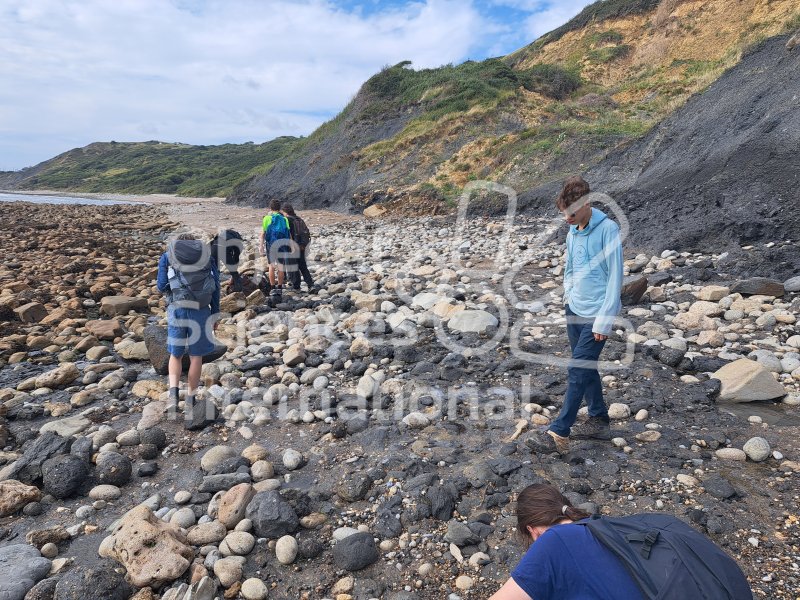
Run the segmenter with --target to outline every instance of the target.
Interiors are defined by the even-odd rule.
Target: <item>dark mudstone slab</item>
[[[222,474],[202,477],[203,479],[197,491],[205,493],[215,493],[223,490],[227,490],[241,483],[251,483],[251,478],[249,474],[239,473],[232,473],[228,474]]]
[[[360,570],[376,562],[379,558],[379,554],[371,533],[365,532],[359,532],[348,537],[338,542],[334,548],[334,562],[338,568],[350,571],[355,571]]]
[[[284,501],[277,491],[266,491],[256,494],[248,505],[246,511],[246,516],[253,521],[254,530],[259,537],[276,539],[284,535],[295,533],[299,525],[299,520],[295,511],[290,504]]]
[[[399,536],[403,530],[403,525],[396,515],[402,510],[402,499],[398,496],[394,496],[381,504],[377,510],[374,528],[376,533],[383,538],[390,538]]]
[[[432,517],[444,521],[448,520],[452,517],[455,506],[459,496],[458,492],[452,484],[441,485],[437,484],[429,488],[426,496],[430,505]]]
[[[755,277],[738,281],[733,284],[730,289],[731,293],[739,293],[743,295],[763,295],[781,297],[784,295],[785,291],[783,283],[779,281],[763,277]]]
[[[719,499],[723,500],[735,497],[739,494],[728,480],[720,476],[714,476],[707,479],[702,483],[707,493]]]
[[[169,353],[166,348],[167,338],[167,328],[156,325],[150,325],[144,329],[143,334],[144,339],[151,363],[158,374],[165,376],[168,372]],[[226,346],[222,345],[216,347],[212,353],[203,357],[203,363],[212,362],[223,356],[227,350]],[[184,355],[182,360],[184,371],[188,371],[189,365],[189,355]]]
[[[10,479],[15,479],[29,485],[33,485],[42,479],[42,464],[51,457],[68,453],[73,438],[64,438],[52,432],[45,432],[36,439],[24,452],[22,457],[16,461],[7,476]]]
[[[621,292],[621,298],[622,304],[627,306],[638,304],[646,291],[648,286],[648,281],[647,277],[639,275],[633,275],[625,278]]]

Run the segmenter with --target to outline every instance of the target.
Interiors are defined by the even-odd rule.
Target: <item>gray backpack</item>
[[[167,254],[169,266],[168,271],[168,278],[170,289],[169,303],[185,308],[200,309],[209,307],[217,285],[212,269],[212,263],[209,247],[198,240],[173,240],[168,247]]]

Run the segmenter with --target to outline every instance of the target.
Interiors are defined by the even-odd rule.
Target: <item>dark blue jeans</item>
[[[572,354],[571,364],[568,368],[568,384],[564,402],[558,418],[548,428],[560,436],[569,436],[570,429],[575,422],[582,400],[586,401],[590,417],[598,417],[608,420],[608,412],[603,396],[601,379],[596,367],[597,361],[606,341],[596,341],[592,329],[595,318],[585,318],[574,314],[567,305],[565,309],[567,320],[567,332]]]

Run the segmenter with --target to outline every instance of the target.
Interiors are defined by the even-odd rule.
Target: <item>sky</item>
[[[31,166],[70,149],[98,141],[164,141],[206,145],[266,141],[282,135],[307,135],[343,108],[365,80],[385,66],[410,59],[415,69],[509,54],[569,20],[588,4],[588,0],[23,0],[0,0],[0,172]]]

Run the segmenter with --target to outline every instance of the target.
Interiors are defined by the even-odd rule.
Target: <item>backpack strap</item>
[[[598,541],[619,559],[640,590],[645,600],[654,600],[658,597],[659,589],[648,573],[638,553],[634,549],[626,535],[635,535],[639,533],[623,534],[617,531],[614,525],[614,520],[596,513],[589,518],[574,523],[587,527]]]
[[[658,540],[660,533],[658,530],[649,530],[651,531],[626,534],[625,539],[629,542],[639,542],[643,544],[640,552],[643,558],[649,559],[653,546]]]

